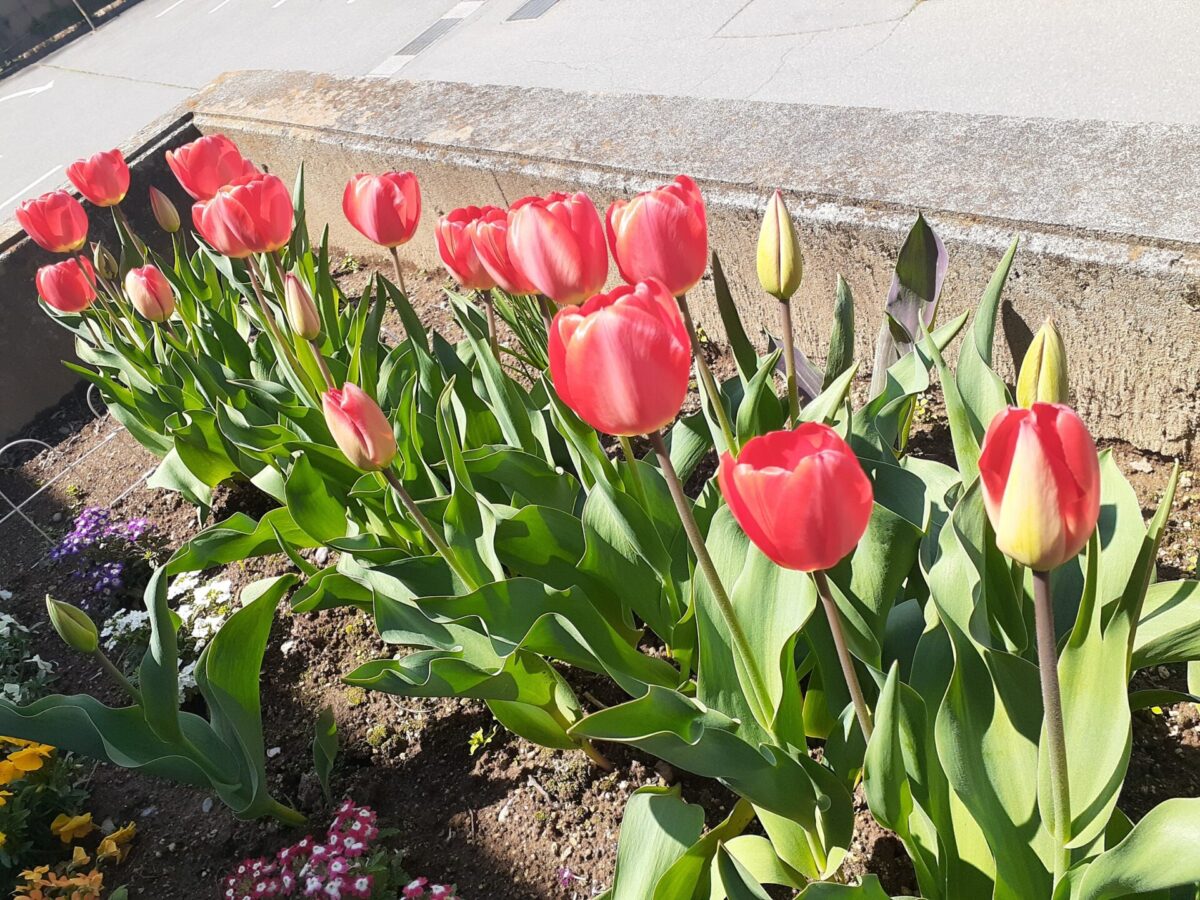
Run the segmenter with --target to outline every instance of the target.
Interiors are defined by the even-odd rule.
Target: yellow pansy
[[[45,758],[51,754],[54,748],[43,744],[34,744],[8,754],[8,761],[22,772],[27,773],[35,772],[42,768]]]
[[[7,840],[7,836],[4,832],[0,832],[0,849],[4,846]]]
[[[65,844],[86,836],[94,830],[95,826],[90,813],[76,816],[70,816],[61,812],[53,821],[50,826],[52,834],[58,837]]]
[[[123,861],[130,849],[129,844],[136,833],[136,824],[131,822],[124,827],[115,831],[101,840],[96,852],[97,862],[113,859],[119,862]]]
[[[10,791],[0,790],[0,807],[5,806],[9,797],[13,796],[13,792]]]
[[[0,760],[0,786],[6,786],[22,778],[24,775],[14,764],[6,760]]]

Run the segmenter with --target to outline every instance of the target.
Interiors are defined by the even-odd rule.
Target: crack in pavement
[[[36,67],[44,69],[52,69],[57,71],[125,81],[136,83],[165,87],[193,92],[200,90],[202,85],[194,86],[139,78],[128,76],[75,68],[48,63],[39,63]]]
[[[863,22],[834,26],[785,32],[774,32],[751,34],[738,34],[726,35],[719,32],[731,21],[754,1],[750,0],[746,4],[715,32],[712,38],[724,40],[749,40],[753,39],[795,37],[816,35],[863,28],[884,24],[893,23],[897,26],[913,13],[915,8],[928,0],[915,0],[905,12],[897,16]]]

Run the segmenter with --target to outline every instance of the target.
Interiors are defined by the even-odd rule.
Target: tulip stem
[[[800,407],[799,403],[791,307],[789,300],[782,300],[780,304],[783,350],[785,362],[787,394],[790,426],[794,429],[797,425]]]
[[[477,297],[484,306],[486,311],[489,344],[495,357],[499,360],[499,350],[498,335],[494,302],[490,292],[481,290],[477,292]]]
[[[1055,882],[1062,878],[1070,864],[1070,851],[1065,846],[1070,839],[1072,822],[1065,736],[1058,670],[1058,659],[1049,571],[1033,571],[1035,624],[1043,706],[1055,824],[1060,845],[1055,860]]]
[[[553,316],[546,296],[542,294],[537,294],[537,300],[543,323],[545,327],[548,341],[549,336],[552,325]]]
[[[262,287],[263,274],[254,256],[248,256],[247,261],[250,278],[264,324],[271,337],[277,343],[280,353],[287,359],[298,379],[316,398],[319,406],[319,394],[310,383],[292,348],[280,330],[273,314],[265,298]]]
[[[123,227],[134,247],[145,262],[147,253],[147,248],[145,244],[137,235],[134,231],[121,205],[119,203],[112,206],[114,218],[118,220],[118,227]]]
[[[631,481],[635,495],[644,508],[649,506],[643,482],[638,467],[638,461],[628,436],[618,436],[630,473]]]
[[[817,569],[812,574],[829,626],[847,687],[850,693],[860,727],[865,739],[869,741],[873,732],[873,722],[872,715],[865,699],[853,658],[848,649],[839,611],[833,599],[825,572]]]
[[[754,695],[752,707],[757,707],[762,718],[761,723],[768,731],[773,733],[771,719],[773,712],[768,686],[753,649],[737,617],[731,601],[708,551],[677,472],[674,467],[661,433],[653,432],[647,436],[656,453],[686,534],[696,556],[698,564],[716,601],[726,628],[732,640],[736,654],[740,656]]]
[[[142,701],[139,692],[125,676],[108,658],[98,647],[92,654],[106,674],[139,705]]]
[[[408,293],[406,288],[401,266],[398,250],[396,247],[388,247],[392,259],[395,273],[400,291],[408,298]]]
[[[726,449],[731,453],[736,455],[739,449],[733,428],[723,404],[717,383],[705,360],[685,294],[681,294],[678,298],[679,307],[689,336],[698,373],[708,395],[726,443]]]
[[[336,390],[338,386],[330,370],[317,341],[313,340],[308,342],[314,358],[322,373],[327,389],[332,390]]]
[[[434,527],[412,498],[392,468],[388,467],[380,470],[409,514],[414,520],[420,530],[442,556],[454,572],[470,591],[478,590],[480,585],[474,577],[464,569],[445,539]]]

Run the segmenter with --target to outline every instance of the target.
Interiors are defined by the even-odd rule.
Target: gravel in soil
[[[303,615],[281,612],[272,631],[262,677],[264,726],[272,791],[309,814],[314,831],[322,831],[332,815],[312,771],[312,725],[320,708],[333,707],[343,749],[333,777],[335,800],[346,795],[376,808],[387,826],[396,827],[411,872],[457,884],[465,900],[588,897],[611,882],[621,815],[630,793],[646,784],[681,784],[684,798],[705,808],[709,826],[722,820],[735,798],[717,783],[685,775],[646,755],[607,745],[615,771],[604,773],[582,755],[542,749],[499,729],[483,704],[468,700],[399,698],[346,686],[339,677],[365,660],[391,655],[364,614],[346,609]],[[44,595],[71,600],[70,576],[46,557],[51,542],[67,530],[75,512],[85,506],[111,506],[119,517],[147,516],[173,548],[199,532],[196,512],[177,495],[145,487],[156,460],[109,417],[96,418],[79,390],[28,428],[25,434],[51,446],[21,445],[0,462],[0,491],[17,502],[41,490],[22,512],[0,523],[0,587],[13,592],[12,611],[26,625],[45,621]],[[240,822],[209,795],[106,765],[96,765],[90,777],[94,818],[138,822],[139,836],[116,880],[128,883],[134,896],[166,899],[216,897],[219,878],[242,858],[272,852],[300,836],[272,822]],[[1200,795],[1200,717],[1190,703],[1135,715],[1133,760],[1121,804],[1135,819],[1167,796]],[[872,821],[859,794],[858,829],[846,866],[848,874],[878,873],[890,894],[915,893],[915,878],[898,840]],[[1191,472],[1185,475],[1160,560],[1161,578],[1191,577],[1195,572],[1200,504]],[[118,698],[89,662],[67,651],[45,624],[36,651],[59,666],[58,691],[89,691],[111,702]],[[1121,446],[1112,448],[1149,515],[1165,484],[1170,462]],[[921,407],[914,431],[913,451],[945,460],[949,444],[938,398],[932,394]],[[408,280],[424,322],[457,339],[438,280],[418,272]],[[293,568],[283,555],[236,563],[218,574],[240,587]],[[264,511],[261,495],[246,485],[216,491],[214,521],[239,511],[258,516]],[[617,702],[610,685],[592,676],[566,672],[588,704]],[[1183,669],[1165,667],[1139,676],[1139,687],[1185,687]],[[369,273],[347,264],[340,279],[348,296],[359,292]],[[730,369],[729,357],[709,344],[710,361],[720,374]],[[403,333],[398,320],[389,315],[383,330],[396,341]]]

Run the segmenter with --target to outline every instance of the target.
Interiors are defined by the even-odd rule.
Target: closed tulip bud
[[[986,510],[1000,550],[1014,560],[1036,571],[1049,571],[1077,555],[1086,544],[1097,525],[1100,505],[1100,476],[1098,458],[1093,440],[1079,416],[1066,405],[1036,402],[1028,409],[1011,407],[998,413],[987,430],[979,462],[982,487]]]
[[[152,186],[149,190],[150,203],[156,222],[163,231],[172,234],[178,232],[181,224],[180,218],[177,208],[165,194]]]
[[[321,332],[321,323],[318,311],[306,286],[296,275],[289,273],[285,278],[285,304],[288,321],[293,331],[304,340],[312,341],[317,339]]]
[[[56,253],[72,253],[81,248],[86,241],[88,226],[87,214],[77,199],[65,191],[57,190],[23,202],[15,212],[16,219],[32,240],[44,249]]]
[[[399,450],[391,425],[377,403],[355,384],[348,382],[339,390],[329,390],[323,396],[323,408],[326,422],[338,447],[352,464],[366,471],[376,471],[389,466]]]
[[[278,176],[267,174],[254,174],[240,178],[221,188],[212,199],[195,203],[192,211],[195,228],[217,251],[231,258],[245,258],[257,253],[275,252],[288,243],[294,224],[294,213],[290,193]]]
[[[114,149],[109,151],[98,153],[86,159],[77,160],[67,168],[68,178],[84,197],[94,204],[101,207],[109,207],[120,203],[128,191],[130,183],[130,171],[120,150]]]
[[[143,267],[131,269],[127,274],[124,282],[125,290],[138,312],[149,321],[161,323],[170,318],[175,308],[175,297],[170,283],[160,270],[151,264]]]
[[[392,248],[405,244],[413,237],[419,222],[421,211],[421,195],[418,180],[412,172],[388,172],[380,175],[358,174],[352,177],[345,187],[343,197],[343,212],[350,224],[371,241],[383,247]]]
[[[99,642],[97,627],[88,615],[82,610],[70,604],[56,600],[47,595],[46,604],[50,622],[62,640],[70,647],[80,652],[90,654],[96,652]]]
[[[101,244],[95,242],[92,246],[93,252],[93,262],[97,273],[102,278],[111,280],[117,277],[119,273],[119,268],[116,258]]]
[[[96,276],[91,263],[83,256],[58,263],[41,267],[36,274],[35,281],[39,294],[48,305],[60,312],[76,314],[88,309],[96,298]]]
[[[1065,347],[1053,320],[1048,318],[1033,339],[1025,356],[1019,373],[1016,388],[1018,406],[1030,408],[1035,402],[1064,403],[1068,402],[1068,377]]]
[[[560,305],[578,304],[602,289],[608,274],[608,251],[599,215],[591,199],[584,193],[573,194],[553,193],[544,198],[528,197],[514,203],[510,211],[507,237],[509,257],[524,276],[538,291]]]
[[[196,200],[208,200],[214,197],[220,189],[238,179],[258,173],[258,169],[248,160],[244,158],[232,140],[221,134],[215,134],[202,137],[177,149],[167,151],[165,155],[169,166],[186,192]]]
[[[780,191],[776,190],[769,201],[760,232],[757,254],[757,270],[760,283],[765,291],[783,301],[788,301],[799,288],[803,273],[803,263],[800,245],[793,223]]]
[[[555,314],[549,334],[548,350],[553,387],[564,402],[592,427],[612,435],[627,436],[652,433],[672,421],[678,414],[687,393],[691,359],[689,337],[674,297],[661,282],[651,280],[634,285],[623,285],[606,294],[597,294],[580,307],[566,307]]]
[[[794,430],[772,432],[749,440],[735,459],[727,450],[722,456],[718,473],[719,487],[736,521],[755,545],[772,561],[786,568],[807,572],[830,569],[854,550],[868,526],[873,507],[873,488],[854,452],[834,430],[822,424],[804,423]]]
[[[606,220],[608,245],[622,277],[628,284],[656,277],[677,297],[689,292],[700,280],[708,264],[706,211],[700,190],[691,178],[681,174],[671,183],[641,194],[629,201],[616,201],[608,209]]]

